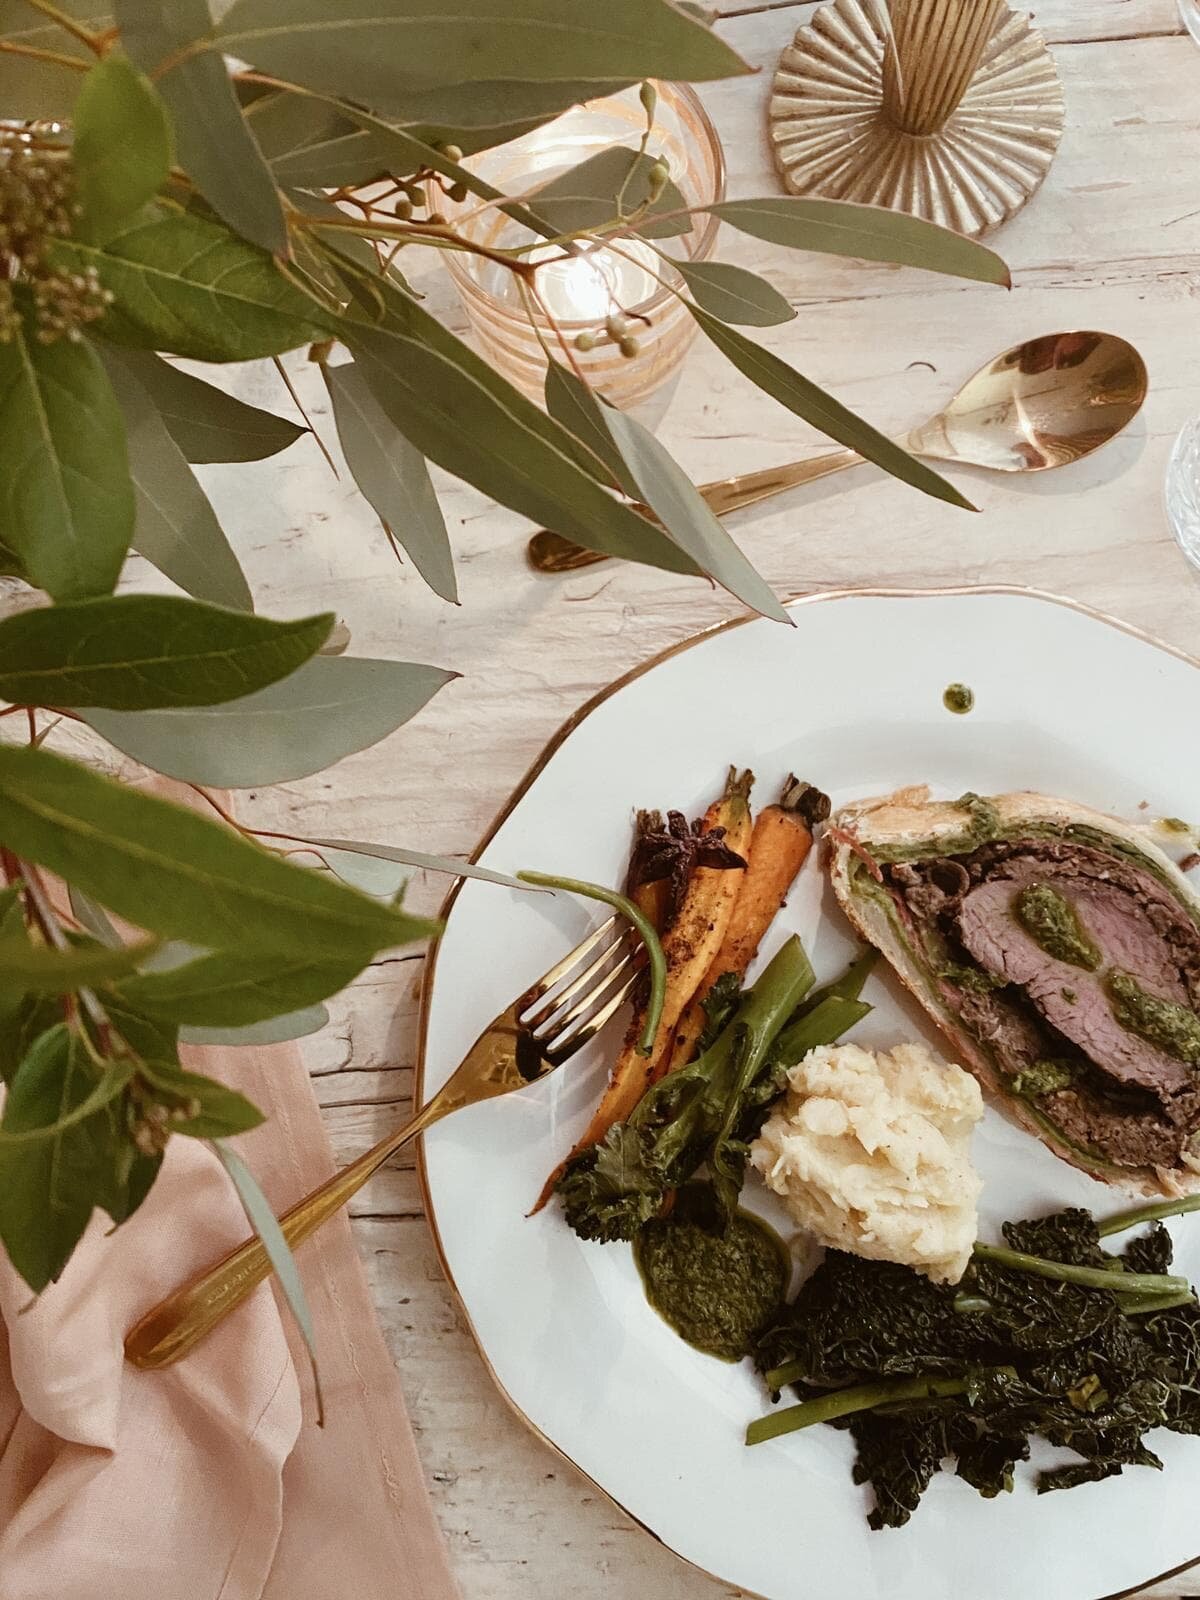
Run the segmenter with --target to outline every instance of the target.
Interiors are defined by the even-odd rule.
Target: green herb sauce
[[[674,1212],[668,1218],[652,1220],[639,1231],[634,1243],[634,1254],[650,1304],[683,1339],[697,1349],[731,1363],[752,1352],[757,1335],[780,1313],[790,1277],[790,1260],[785,1245],[768,1225],[740,1210],[723,1236],[704,1226],[713,1213],[710,1186],[696,1183],[679,1191]]]
[[[945,690],[942,698],[945,708],[952,713],[959,715],[968,714],[974,708],[975,700],[974,694],[970,687],[961,683],[952,683]]]
[[[1010,1079],[1010,1088],[1013,1093],[1024,1098],[1035,1098],[1055,1092],[1069,1086],[1073,1082],[1077,1072],[1077,1065],[1069,1060],[1049,1059],[1038,1061]]]
[[[1185,1063],[1200,1063],[1200,1016],[1186,1007],[1150,994],[1129,974],[1117,971],[1110,974],[1106,984],[1115,1017],[1122,1027],[1137,1034]]]
[[[1016,918],[1040,947],[1052,957],[1090,971],[1096,970],[1101,961],[1101,953],[1083,928],[1070,901],[1048,884],[1030,884],[1018,892],[1014,904]]]

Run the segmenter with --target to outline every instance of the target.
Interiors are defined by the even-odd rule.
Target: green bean
[[[526,870],[516,874],[520,880],[541,887],[573,893],[608,904],[631,922],[641,937],[645,948],[650,970],[651,986],[645,1021],[638,1047],[640,1055],[649,1056],[652,1051],[664,1005],[666,985],[666,960],[657,932],[642,911],[628,898],[609,888],[582,880]]]
[[[1002,1366],[958,1377],[932,1377],[892,1380],[856,1386],[809,1399],[759,1418],[747,1427],[746,1444],[753,1445],[849,1414],[885,1405],[939,1398],[947,1398],[965,1394],[983,1378],[1002,1375],[1014,1379],[1018,1376],[1014,1367]]]

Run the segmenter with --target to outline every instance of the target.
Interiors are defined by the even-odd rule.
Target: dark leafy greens
[[[761,1338],[757,1359],[771,1389],[794,1385],[801,1404],[751,1425],[750,1443],[823,1419],[850,1430],[857,1448],[855,1481],[872,1485],[876,1502],[868,1517],[873,1528],[904,1524],[945,1459],[956,1458],[958,1475],[989,1497],[1011,1488],[1016,1464],[1027,1459],[1033,1435],[1075,1452],[1078,1460],[1039,1474],[1039,1493],[1105,1478],[1131,1465],[1161,1465],[1143,1438],[1154,1427],[1200,1433],[1200,1311],[1191,1293],[1119,1292],[1036,1275],[1014,1264],[1030,1257],[1122,1278],[1164,1279],[1171,1262],[1171,1236],[1158,1220],[1116,1257],[1106,1254],[1100,1229],[1089,1212],[1075,1209],[1004,1226],[1005,1248],[975,1259],[960,1286],[938,1286],[905,1267],[830,1251],[786,1315]]]

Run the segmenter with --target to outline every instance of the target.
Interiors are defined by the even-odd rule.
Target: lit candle
[[[490,253],[447,252],[446,263],[459,288],[480,349],[492,363],[531,397],[542,398],[547,359],[567,360],[616,405],[639,404],[677,369],[697,327],[679,293],[684,284],[648,241],[636,236],[615,239],[576,237],[572,251],[540,237],[496,205],[484,205],[473,195],[456,205],[440,197],[437,204],[467,237]],[[708,260],[716,244],[716,218],[702,215],[705,205],[723,197],[723,166],[719,143],[694,91],[687,85],[659,84],[654,126],[646,139],[646,112],[636,87],[581,104],[531,133],[470,158],[471,168],[498,191],[536,206],[536,195],[547,183],[607,149],[618,147],[665,161],[685,203],[697,211],[688,230],[669,240],[670,257]],[[536,302],[526,280],[509,269],[503,256],[513,250],[535,267]],[[630,318],[627,337],[605,327],[609,317]]]
[[[616,310],[627,311],[651,298],[657,287],[655,254],[644,241],[632,238],[621,243],[620,254],[610,249],[584,244],[579,253],[565,256],[557,246],[545,246],[529,252],[529,261],[538,264],[537,289],[548,313],[558,321],[592,321],[601,323]]]

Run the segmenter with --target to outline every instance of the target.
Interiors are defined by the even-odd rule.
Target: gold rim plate
[[[946,597],[1011,596],[1032,599],[1073,611],[1130,636],[1200,670],[1200,658],[1155,637],[1147,631],[1079,601],[1031,587],[1016,585],[964,585],[928,588],[882,587],[831,590],[791,597],[786,603],[792,611],[825,603],[860,598],[906,600]],[[671,1554],[692,1569],[726,1586],[732,1581],[697,1565],[665,1540],[589,1474],[538,1427],[510,1395],[494,1369],[458,1285],[443,1246],[429,1184],[424,1135],[418,1142],[417,1170],[424,1209],[439,1261],[483,1364],[507,1406],[520,1423],[561,1460],[573,1467],[593,1488]],[[594,712],[619,691],[671,659],[730,630],[761,620],[751,615],[720,622],[653,655],[596,692],[562,724],[540,752],[485,831],[469,860],[474,865],[564,742]],[[429,951],[421,990],[418,1046],[414,1089],[415,1105],[424,1103],[427,1041],[431,1003],[436,975],[440,942]],[[1199,1556],[1096,1600],[1125,1600],[1154,1585],[1182,1575],[1200,1565]],[[445,898],[439,915],[446,920],[467,880],[458,879]],[[770,1600],[743,1588],[748,1600]]]

